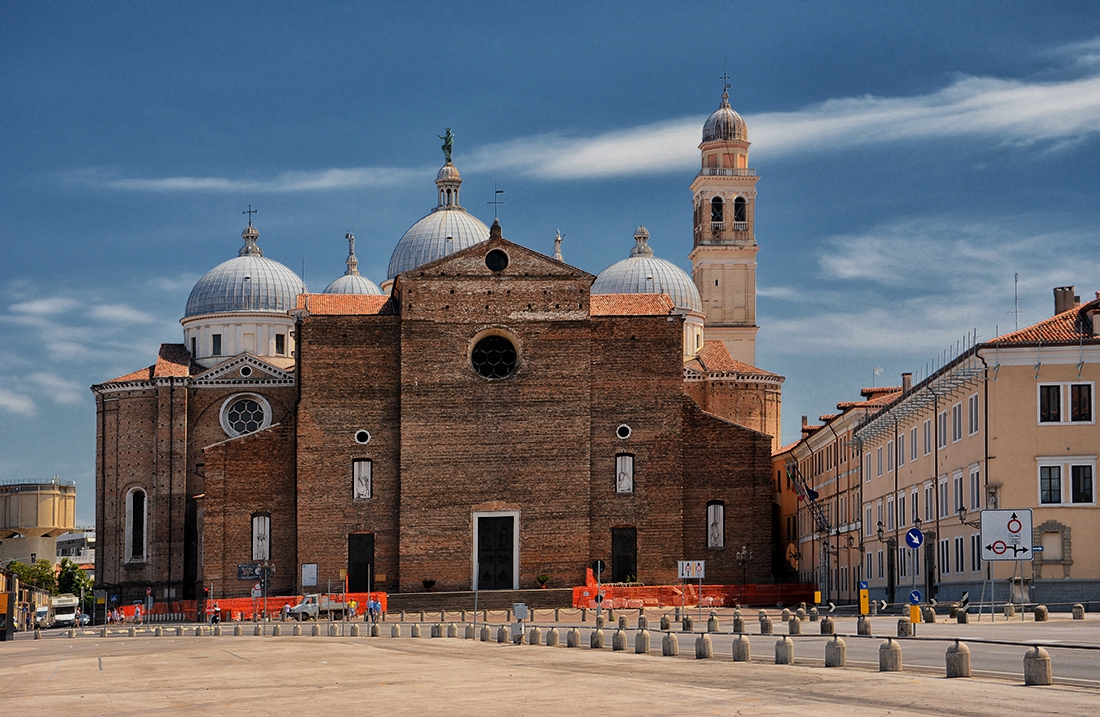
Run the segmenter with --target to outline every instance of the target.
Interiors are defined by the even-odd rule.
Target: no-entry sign
[[[981,515],[981,531],[982,561],[1002,561],[1033,560],[1033,555],[1030,547],[1032,544],[1032,512],[1029,508],[1015,510],[982,510]]]

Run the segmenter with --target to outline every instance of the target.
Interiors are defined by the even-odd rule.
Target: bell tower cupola
[[[694,281],[699,291],[705,316],[705,338],[723,340],[733,358],[755,366],[756,308],[756,254],[758,249],[754,227],[757,174],[748,164],[749,141],[745,121],[729,104],[729,84],[727,75],[720,107],[705,121],[702,134],[700,171],[692,183],[694,227],[693,250],[689,256],[692,263]]]

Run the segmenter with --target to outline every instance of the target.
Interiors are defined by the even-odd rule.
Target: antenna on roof
[[[1018,279],[1019,275],[1018,272],[1014,274],[1014,303],[1015,325],[1015,330],[1019,331],[1019,281]]]

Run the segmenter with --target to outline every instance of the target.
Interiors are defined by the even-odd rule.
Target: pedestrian
[[[291,607],[289,602],[284,602],[284,605],[282,609],[282,618],[284,622],[288,620],[290,615]]]
[[[142,625],[142,610],[140,605],[135,605],[134,612],[134,624],[138,625]]]

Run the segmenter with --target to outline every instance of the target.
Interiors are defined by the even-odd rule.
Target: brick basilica
[[[694,208],[693,277],[654,255],[646,230],[639,226],[629,256],[595,276],[564,262],[558,239],[552,256],[510,242],[497,222],[488,227],[463,209],[448,129],[435,207],[398,241],[381,287],[359,274],[352,235],[346,271],[321,293],[310,293],[295,272],[263,255],[251,216],[239,254],[209,271],[193,288],[182,319],[183,342],[163,344],[153,365],[92,387],[97,404],[97,575],[101,586],[125,602],[152,587],[155,600],[196,597],[206,585],[214,597],[247,596],[258,565],[273,565],[272,594],[296,593],[347,576],[349,589],[425,590],[511,589],[582,584],[589,563],[602,558],[610,568],[604,580],[653,584],[677,582],[677,559],[705,559],[710,583],[771,582],[773,519],[771,452],[778,442],[781,377],[755,367],[755,170],[749,168],[747,129],[726,95],[704,126],[700,169],[691,186]],[[753,555],[744,567],[734,557],[746,545]]]

